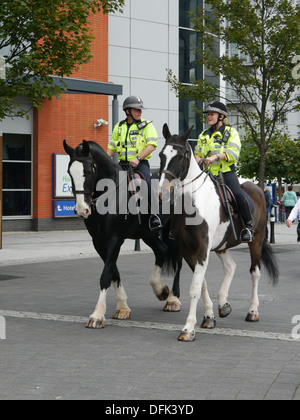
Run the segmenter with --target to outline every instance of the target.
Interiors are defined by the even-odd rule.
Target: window
[[[197,57],[195,54],[195,46],[201,44],[201,40],[199,36],[191,27],[189,11],[203,6],[203,0],[180,0],[179,5],[179,80],[184,83],[189,84],[193,84],[195,81],[203,78],[203,66],[199,66],[197,62]],[[180,97],[179,100],[179,129],[181,133],[186,132],[194,124],[194,128],[190,138],[197,139],[203,128],[199,115],[194,110],[194,106],[196,105],[198,109],[202,109],[203,105],[201,101],[196,102],[192,99],[184,99]]]
[[[9,134],[3,133],[3,217],[11,218],[20,217],[26,218],[31,216],[32,177],[31,172],[31,135],[13,134]]]

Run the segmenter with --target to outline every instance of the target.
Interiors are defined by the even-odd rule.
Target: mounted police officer
[[[117,152],[121,164],[128,163],[135,169],[143,175],[148,186],[148,198],[151,198],[151,180],[149,160],[157,146],[157,133],[155,128],[151,122],[141,118],[144,107],[143,101],[138,96],[128,96],[123,103],[123,109],[127,118],[115,125],[107,152],[111,158]],[[156,214],[151,214],[149,220],[149,227],[151,231],[158,231],[162,227],[160,218]]]
[[[245,226],[241,233],[241,242],[251,242],[253,238],[253,226],[249,204],[244,194],[235,171],[235,164],[239,158],[241,147],[240,139],[237,130],[226,123],[226,118],[228,113],[225,105],[222,102],[216,101],[209,105],[205,112],[207,115],[209,128],[199,135],[198,142],[194,152],[197,162],[204,158],[204,163],[209,169],[214,176],[218,175],[220,170],[223,175],[225,183],[232,191],[236,199],[239,209],[240,214]]]

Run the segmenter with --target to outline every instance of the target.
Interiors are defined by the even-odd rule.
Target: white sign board
[[[72,189],[71,178],[67,172],[68,166],[70,159],[69,155],[65,154],[53,154],[53,198],[73,198]]]

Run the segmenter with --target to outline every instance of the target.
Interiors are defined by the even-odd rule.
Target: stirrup
[[[253,232],[250,228],[246,227],[242,229],[240,236],[240,241],[243,243],[249,243],[253,241]],[[247,235],[248,233],[248,238],[246,237],[243,238],[244,235]]]
[[[152,232],[157,232],[161,230],[162,226],[161,220],[159,216],[155,214],[151,214],[149,218],[149,230]]]
[[[175,240],[175,239],[171,230],[170,229],[169,234],[168,236],[170,240]]]

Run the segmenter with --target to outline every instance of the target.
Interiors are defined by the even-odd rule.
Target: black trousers
[[[231,172],[227,172],[223,173],[224,182],[231,190],[236,199],[239,209],[240,214],[243,220],[246,225],[250,223],[252,219],[249,204],[246,198],[245,197],[240,185],[238,178],[234,170],[229,171]]]
[[[133,170],[135,170],[141,173],[144,177],[148,187],[148,200],[149,206],[150,208],[151,198],[151,181],[150,166],[148,160],[141,160],[137,167]],[[126,165],[130,165],[130,163],[129,162],[125,162],[121,161],[118,163],[122,166]]]
[[[141,173],[144,177],[146,182],[147,182],[148,188],[150,191],[151,185],[150,167],[148,160],[141,160],[139,164],[135,169],[136,170]]]

